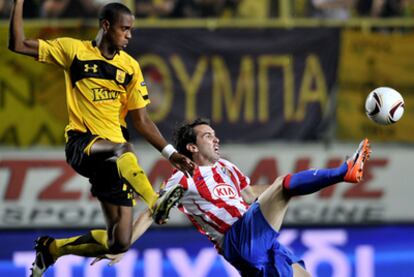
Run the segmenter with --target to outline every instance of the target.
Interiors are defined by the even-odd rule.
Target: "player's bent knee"
[[[264,193],[265,194],[270,196],[271,195],[279,194],[281,190],[282,192],[283,190],[283,181],[285,176],[281,176],[277,178],[274,181]]]
[[[271,186],[272,188],[272,192],[274,195],[281,196],[288,199],[290,198],[290,195],[286,193],[286,189],[284,187],[285,177],[289,176],[287,175],[285,175],[277,177]]]
[[[132,144],[127,142],[126,143],[122,143],[117,145],[115,148],[114,153],[115,151],[115,156],[119,157],[120,156],[125,153],[130,152],[134,152],[134,149]]]
[[[285,175],[277,177],[271,185],[272,186],[282,186],[283,184],[284,178],[287,176]]]
[[[109,245],[109,250],[111,254],[118,254],[123,253],[129,250],[130,246],[131,246],[130,242],[126,242],[115,241],[115,242]]]
[[[262,212],[264,212],[267,210],[273,214],[275,210],[275,208],[284,210],[290,198],[290,196],[284,192],[283,185],[283,181],[285,176],[280,176],[259,196],[258,200],[261,206]]]
[[[109,246],[109,251],[113,254],[117,254],[125,252],[130,248],[131,244],[131,237],[129,236],[121,235],[118,233],[109,243],[108,248]]]

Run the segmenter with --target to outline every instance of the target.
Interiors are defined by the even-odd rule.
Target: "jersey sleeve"
[[[134,72],[132,80],[127,88],[128,92],[127,109],[130,110],[139,109],[144,107],[148,105],[150,101],[146,84],[144,80],[142,72],[138,62],[134,62]]]
[[[45,40],[39,39],[39,55],[38,60],[41,62],[58,65],[63,68],[69,68],[72,62],[73,58],[75,54],[74,48],[76,41],[75,39],[67,38],[60,38],[52,40]]]

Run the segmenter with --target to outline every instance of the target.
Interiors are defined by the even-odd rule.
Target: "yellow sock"
[[[136,156],[132,152],[127,152],[120,156],[117,160],[117,165],[120,176],[124,179],[131,185],[134,190],[146,203],[151,210],[156,201],[158,197],[144,172],[138,163]]]
[[[109,253],[107,242],[108,239],[106,230],[93,230],[88,233],[84,235],[68,238],[61,239],[57,239],[50,245],[49,249],[52,256],[56,261],[61,256],[70,254],[87,257],[94,257],[105,254]]]

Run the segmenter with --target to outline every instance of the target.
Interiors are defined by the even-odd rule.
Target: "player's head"
[[[212,165],[220,158],[219,147],[219,139],[216,137],[215,132],[210,125],[210,121],[207,119],[199,118],[189,123],[185,123],[180,127],[179,127],[175,133],[175,146],[178,151],[200,165]]]
[[[101,25],[104,20],[106,20],[111,24],[115,24],[121,15],[126,15],[133,16],[133,15],[130,9],[126,6],[120,3],[110,3],[104,6],[103,6],[99,13],[99,24]]]
[[[100,11],[99,16],[99,26],[103,31],[103,35],[110,45],[118,50],[125,48],[128,42],[132,35],[131,33],[134,21],[134,16],[131,11],[128,7],[120,3],[109,3],[103,7]]]

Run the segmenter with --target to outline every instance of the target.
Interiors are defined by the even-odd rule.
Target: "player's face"
[[[219,139],[215,135],[215,131],[208,125],[199,125],[193,128],[196,134],[196,151],[195,155],[198,157],[196,162],[200,165],[212,165],[219,160],[220,156],[219,147]]]
[[[121,50],[127,47],[128,43],[132,36],[132,31],[134,20],[134,16],[129,14],[120,13],[115,23],[109,25],[107,33],[107,37],[109,42],[113,48],[117,50]]]

